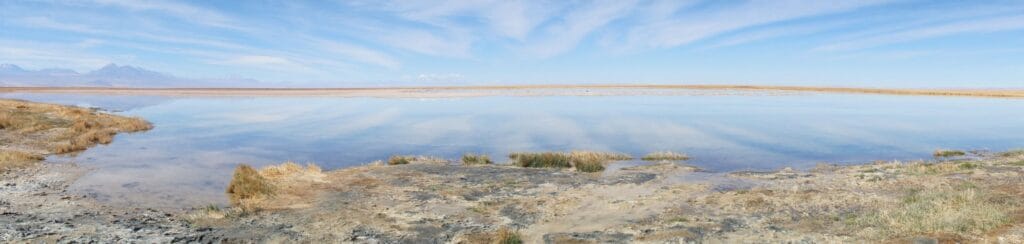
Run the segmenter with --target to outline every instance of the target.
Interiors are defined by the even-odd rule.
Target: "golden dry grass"
[[[322,169],[315,164],[309,163],[305,167],[293,162],[286,162],[279,165],[271,165],[260,168],[258,172],[260,176],[270,180],[276,180],[284,178],[297,176],[302,177],[313,177],[322,173]]]
[[[256,170],[250,166],[245,164],[239,164],[234,171],[232,178],[227,188],[226,192],[232,205],[242,208],[244,210],[256,210],[260,201],[273,195],[275,190],[272,184]]]
[[[861,217],[852,219],[852,225],[860,228],[871,227],[873,231],[878,232],[877,236],[890,237],[912,237],[918,235],[935,235],[974,236],[981,235],[1002,226],[1010,221],[1011,212],[1019,203],[1012,197],[969,185],[924,189],[913,189],[906,193],[898,202]]]
[[[510,229],[506,227],[503,227],[497,230],[494,240],[495,239],[493,243],[498,244],[519,244],[524,243],[519,233]]]
[[[630,160],[634,158],[627,154],[614,152],[592,151],[582,151],[576,150],[578,151],[572,151],[569,153],[570,157],[577,158],[599,158],[599,159],[615,161],[620,160]]]
[[[408,156],[402,156],[394,155],[396,156],[391,156],[387,161],[388,166],[389,165],[400,165],[409,164],[412,160],[413,162],[413,158]]]
[[[488,155],[476,155],[478,154],[467,153],[462,156],[461,161],[464,165],[488,165],[493,164],[493,162]]]
[[[514,164],[522,167],[545,168],[574,168],[578,171],[583,172],[599,172],[604,170],[606,165],[609,161],[633,159],[632,157],[626,154],[610,152],[586,151],[572,151],[567,153],[561,152],[519,152],[510,154],[508,158],[512,159]]]
[[[668,151],[660,151],[656,152],[649,153],[640,159],[647,161],[659,161],[663,160],[672,161],[679,161],[688,160],[689,156],[685,154],[676,152]]]
[[[0,172],[15,168],[23,167],[42,160],[45,158],[40,155],[18,151],[10,150],[0,150]]]
[[[543,152],[537,153],[519,152],[517,153],[511,153],[509,156],[510,159],[514,160],[515,164],[522,167],[545,168],[567,168],[571,167],[571,158],[568,154],[559,152]]]
[[[80,151],[97,144],[107,144],[112,142],[115,134],[123,132],[133,132],[147,130],[152,128],[151,124],[141,119],[114,115],[78,107],[38,103],[16,100],[0,99],[0,140],[6,141],[8,148],[14,148],[24,152],[36,152],[29,158],[41,158],[43,154],[52,153],[60,154]],[[0,170],[7,168],[0,165]]]

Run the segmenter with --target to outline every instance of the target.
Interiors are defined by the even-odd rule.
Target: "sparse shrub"
[[[967,154],[963,151],[957,150],[937,149],[932,155],[936,158],[947,158],[952,157],[963,156]]]
[[[519,233],[510,229],[506,227],[499,228],[495,236],[495,244],[522,244],[523,242],[522,238],[521,238]]]
[[[14,122],[14,118],[8,113],[4,112],[0,112],[0,130],[8,129],[9,128],[13,128]]]
[[[572,164],[576,169],[577,171],[584,172],[599,172],[605,170],[605,165],[609,160],[607,155],[598,154],[590,153],[574,153],[576,152],[570,154]]]
[[[465,165],[486,165],[493,164],[493,161],[486,155],[479,155],[470,153],[468,154],[464,154],[461,159],[462,163]]]
[[[959,169],[964,170],[970,170],[975,169],[980,167],[980,165],[975,163],[967,162],[963,162],[965,163],[960,163],[958,166]]]
[[[1005,152],[999,153],[999,156],[1006,157],[1017,157],[1024,156],[1024,149],[1013,149],[1015,150],[1010,150]]]
[[[674,161],[681,161],[690,159],[686,154],[669,151],[660,151],[654,152],[648,154],[641,158],[642,160],[647,161],[659,161],[663,160]]]
[[[249,165],[243,164],[239,164],[236,168],[226,191],[229,197],[231,204],[249,210],[254,209],[252,201],[260,199],[274,194],[274,189],[272,184],[257,171]]]
[[[575,167],[578,171],[583,172],[600,172],[605,170],[604,161],[602,160],[584,160],[582,161],[575,161]]]
[[[1010,213],[1015,203],[1010,196],[1002,195],[966,184],[958,187],[946,187],[914,190],[908,191],[904,197],[891,208],[881,208],[860,217],[856,217],[848,223],[859,228],[874,227],[882,236],[893,237],[906,237],[920,235],[952,235],[959,236],[976,235],[986,233],[1009,222]]]
[[[390,157],[387,162],[388,165],[400,165],[409,164],[413,159],[412,157],[402,156],[395,155]]]
[[[510,153],[509,158],[513,160],[516,165],[523,167],[548,168],[575,168],[581,172],[599,172],[604,170],[608,161],[615,160],[627,160],[633,158],[626,154],[605,152],[583,151],[573,151],[568,153],[558,152],[536,152],[532,153],[524,152]]]

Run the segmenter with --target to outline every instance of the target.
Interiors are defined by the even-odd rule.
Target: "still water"
[[[51,157],[53,161],[70,161],[94,169],[71,188],[113,203],[152,207],[178,207],[225,203],[223,190],[236,164],[266,165],[285,161],[314,162],[329,170],[357,165],[395,155],[430,155],[454,159],[467,152],[486,153],[501,161],[509,151],[601,150],[628,153],[638,157],[651,151],[668,150],[688,153],[693,159],[687,163],[712,171],[759,170],[785,167],[806,168],[820,162],[859,163],[875,160],[907,160],[927,158],[938,148],[1003,150],[1024,147],[1024,101],[1011,99],[819,94],[812,93],[642,96],[497,96],[457,98],[236,97],[171,97],[12,93],[1,97],[106,108],[120,114],[144,117],[156,126],[152,131],[118,135],[114,143],[90,149],[78,155]]]

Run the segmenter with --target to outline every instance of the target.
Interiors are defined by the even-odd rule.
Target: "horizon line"
[[[26,92],[31,93],[76,93],[142,95],[305,95],[384,95],[382,94],[361,94],[357,92],[417,91],[500,90],[557,89],[655,89],[678,90],[735,90],[809,92],[863,94],[903,95],[918,96],[946,96],[1024,98],[1024,89],[1018,88],[997,89],[989,88],[889,88],[825,86],[763,85],[684,84],[525,84],[518,85],[414,86],[358,87],[288,87],[281,88],[263,87],[45,87],[23,86],[0,86],[0,93]]]

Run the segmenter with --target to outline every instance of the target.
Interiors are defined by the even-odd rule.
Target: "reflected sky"
[[[431,155],[454,159],[466,152],[487,153],[499,157],[513,151],[571,150],[576,149],[617,151],[639,156],[651,151],[666,150],[684,152],[694,157],[690,163],[712,171],[808,167],[820,162],[854,163],[875,160],[927,158],[937,148],[1005,150],[1024,146],[1024,101],[1007,99],[820,94],[805,94],[774,96],[734,95],[691,96],[579,96],[436,98],[429,99],[309,97],[167,97],[54,94],[4,94],[0,96],[37,101],[103,107],[146,118],[156,126],[149,132],[119,135],[113,144],[96,147],[76,156],[56,158],[95,168],[72,188],[113,203],[157,207],[182,207],[224,202],[223,190],[236,163],[264,165],[285,161],[314,162],[328,169],[358,165],[397,154]]]

